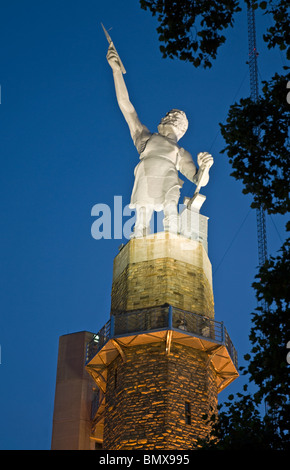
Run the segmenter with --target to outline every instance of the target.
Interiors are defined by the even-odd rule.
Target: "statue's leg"
[[[164,230],[173,233],[179,233],[179,216],[177,208],[177,204],[176,201],[172,200],[167,202],[164,207],[164,217],[163,222]]]
[[[137,206],[136,209],[136,222],[134,228],[133,234],[133,238],[137,238],[145,236],[149,234],[150,234],[150,223],[153,212],[153,207],[149,206]]]

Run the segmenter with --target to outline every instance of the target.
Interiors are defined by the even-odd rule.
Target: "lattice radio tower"
[[[255,12],[252,5],[252,2],[249,2],[247,8],[248,32],[249,56],[248,65],[249,63],[250,77],[250,83],[251,99],[256,103],[259,97],[258,80],[258,75],[257,60],[258,54],[256,44],[256,35],[255,16]],[[259,266],[263,265],[267,258],[267,247],[266,224],[265,213],[262,205],[256,210],[257,222],[258,246],[258,252]],[[256,132],[258,136],[260,132],[259,130],[257,127]]]

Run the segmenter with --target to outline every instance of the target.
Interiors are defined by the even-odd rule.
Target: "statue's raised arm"
[[[117,99],[118,104],[123,115],[129,127],[132,138],[134,142],[138,149],[138,142],[142,137],[147,138],[151,135],[147,127],[142,124],[139,119],[135,109],[130,100],[128,92],[123,76],[122,70],[122,66],[120,62],[119,56],[113,44],[111,43],[108,50],[107,57],[108,62],[112,69],[113,73],[114,82]]]

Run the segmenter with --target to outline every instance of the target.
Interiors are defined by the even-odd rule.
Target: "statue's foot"
[[[130,235],[130,239],[138,238],[142,238],[143,236],[143,234],[139,232],[135,232],[135,231]]]
[[[150,234],[150,228],[141,226],[143,227],[134,227],[133,233],[131,234],[130,238],[142,238]]]
[[[171,216],[173,217],[164,218],[163,224],[165,233],[166,232],[169,232],[173,234],[177,234],[180,233],[180,229],[179,218],[177,217]]]
[[[169,233],[175,235],[179,234],[180,233],[178,229],[176,228],[171,227],[169,228],[164,228],[164,232]]]

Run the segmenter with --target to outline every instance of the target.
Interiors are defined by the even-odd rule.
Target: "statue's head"
[[[169,127],[173,128],[176,135],[178,141],[183,135],[184,135],[188,128],[188,121],[186,115],[183,111],[175,109],[173,109],[167,113],[164,118],[162,118],[160,123],[158,127],[158,131],[162,134],[164,133],[164,128]]]

